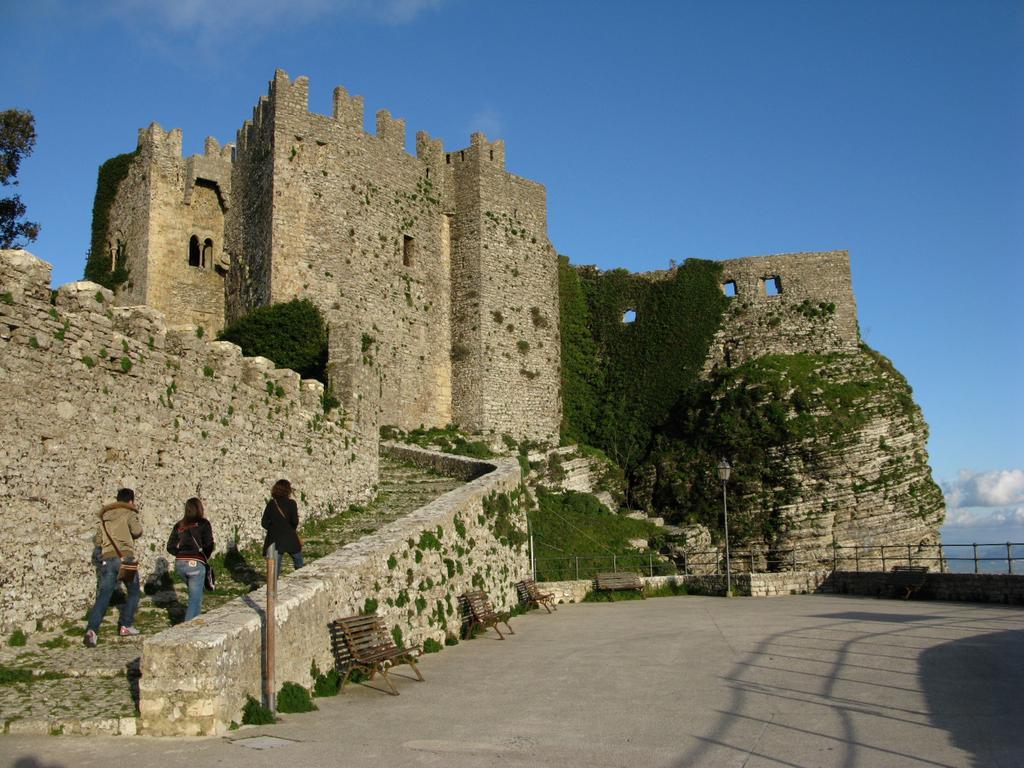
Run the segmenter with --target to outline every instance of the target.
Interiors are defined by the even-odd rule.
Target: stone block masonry
[[[308,520],[371,498],[377,479],[379,437],[358,413],[322,412],[320,382],[303,380],[293,371],[276,369],[268,359],[243,357],[235,345],[198,338],[195,330],[167,331],[162,313],[148,307],[114,307],[110,291],[85,281],[62,286],[51,303],[50,266],[25,251],[0,251],[0,409],[4,414],[0,446],[0,625],[2,632],[81,617],[93,598],[96,580],[90,557],[100,504],[112,501],[119,486],[135,488],[145,528],[139,551],[143,572],[158,570],[171,525],[182,515],[184,500],[198,493],[204,500],[220,551],[235,537],[242,545],[263,538],[260,517],[272,483],[281,476],[290,479],[297,491],[300,514]]]
[[[705,367],[707,371],[716,364],[737,365],[766,354],[856,352],[860,341],[848,253],[843,251],[782,254],[722,261],[722,282],[724,291],[733,298],[711,347]]]
[[[166,313],[168,325],[218,328],[264,305],[303,297],[312,300],[326,316],[331,338],[331,387],[346,405],[373,392],[380,423],[408,429],[456,424],[469,431],[556,443],[560,419],[557,257],[548,237],[545,187],[506,171],[504,143],[475,132],[467,148],[446,152],[441,141],[419,131],[415,156],[406,151],[406,124],[383,109],[376,116],[376,133],[364,131],[363,100],[337,87],[331,116],[309,112],[309,81],[278,70],[231,146],[208,139],[203,156],[181,157],[182,133],[153,124],[139,132],[138,146],[110,209],[107,238],[113,262],[129,266],[129,280],[118,290],[117,303],[145,303]]]
[[[334,666],[328,627],[332,619],[375,610],[406,644],[419,644],[429,637],[442,643],[447,635],[460,633],[459,596],[470,589],[485,589],[497,610],[508,610],[518,602],[514,584],[529,573],[525,512],[526,496],[521,489],[520,468],[515,460],[501,459],[486,463],[452,456],[440,456],[414,447],[388,447],[404,460],[413,460],[471,481],[371,535],[350,544],[283,579],[279,584],[275,628],[276,663],[275,676],[278,687],[286,681],[312,686],[311,664],[325,671]],[[145,641],[140,689],[141,731],[148,735],[191,735],[223,733],[233,720],[238,722],[247,696],[261,698],[261,659],[265,589],[261,589],[186,624],[181,624]]]

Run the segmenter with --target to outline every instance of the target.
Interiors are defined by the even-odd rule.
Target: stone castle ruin
[[[204,155],[183,158],[181,130],[164,131],[156,123],[140,131],[137,151],[108,211],[107,240],[112,268],[127,267],[129,278],[116,295],[118,305],[146,305],[163,313],[170,328],[201,326],[212,333],[258,307],[297,298],[310,298],[323,313],[330,327],[330,373],[335,394],[348,410],[360,396],[378,400],[379,422],[406,429],[455,423],[468,431],[544,441],[556,441],[560,419],[557,259],[547,235],[546,195],[543,186],[505,171],[505,144],[474,133],[469,146],[452,152],[422,131],[416,135],[416,156],[406,153],[406,124],[383,110],[376,115],[376,135],[364,131],[363,100],[336,87],[331,117],[308,112],[308,79],[277,72],[232,146],[207,138]],[[368,362],[379,380],[376,394],[360,391],[356,384]]]
[[[140,490],[147,533],[165,531],[180,515],[180,504],[200,487],[212,510],[217,541],[253,541],[269,483],[284,474],[302,489],[304,515],[312,520],[372,497],[378,480],[379,427],[457,426],[500,443],[501,436],[557,444],[562,416],[558,258],[548,238],[545,189],[505,170],[505,145],[476,133],[466,148],[451,151],[425,133],[417,133],[415,157],[405,150],[406,124],[381,110],[374,135],[363,130],[363,100],[336,88],[331,116],[308,112],[308,80],[278,71],[231,146],[207,139],[204,155],[183,158],[181,130],[143,129],[121,180],[100,217],[111,270],[127,268],[128,278],[114,293],[88,281],[63,286],[51,296],[49,266],[24,251],[0,252],[0,404],[7,415],[0,457],[0,490],[7,512],[0,523],[0,631],[76,616],[91,598],[94,580],[87,558],[98,504],[126,484]],[[941,519],[924,448],[927,431],[918,409],[899,410],[882,401],[857,438],[802,472],[806,490],[787,513],[787,541],[824,547],[831,543],[934,542]],[[765,355],[803,352],[848,355],[851,378],[875,375],[862,359],[848,255],[840,250],[722,261],[723,291],[734,296],[708,351],[705,372]],[[216,331],[257,307],[307,297],[319,307],[329,325],[329,385],[343,407],[323,413],[323,386],[215,339]],[[143,571],[151,571],[160,553],[156,545],[141,555]],[[523,556],[516,550],[499,567],[523,569]],[[503,475],[503,493],[515,486]]]

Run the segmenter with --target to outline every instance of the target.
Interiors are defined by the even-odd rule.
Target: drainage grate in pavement
[[[297,741],[270,736],[258,736],[233,740],[232,744],[246,747],[251,749],[264,750],[290,745]]]

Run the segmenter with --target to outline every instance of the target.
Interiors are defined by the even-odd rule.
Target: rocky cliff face
[[[767,355],[732,368],[715,367],[702,387],[681,404],[643,471],[639,501],[673,520],[699,522],[721,529],[721,487],[712,471],[718,456],[728,456],[735,467],[729,485],[732,544],[763,550],[767,559],[784,565],[791,548],[800,549],[805,558],[832,559],[832,545],[859,547],[860,567],[879,567],[878,546],[905,545],[912,554],[938,542],[945,509],[941,491],[932,479],[926,453],[927,427],[906,381],[884,357],[864,346],[854,353]]]

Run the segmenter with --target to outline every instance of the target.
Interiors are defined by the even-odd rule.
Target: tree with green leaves
[[[17,186],[16,178],[21,160],[32,153],[36,140],[34,117],[31,112],[12,109],[0,112],[0,186]],[[17,194],[13,196],[0,198],[0,248],[19,248],[37,239],[40,228],[38,223],[22,220],[26,212],[26,208]]]

